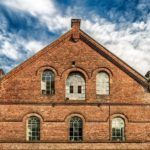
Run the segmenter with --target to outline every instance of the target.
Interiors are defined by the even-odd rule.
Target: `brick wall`
[[[8,143],[15,142],[21,143],[22,142],[26,142],[26,121],[29,116],[35,114],[39,116],[41,120],[41,142],[68,142],[68,119],[73,115],[78,115],[82,117],[84,121],[83,132],[83,142],[98,142],[111,143],[110,137],[111,135],[110,123],[114,115],[119,115],[123,117],[125,121],[125,135],[126,141],[124,142],[134,143],[133,147],[137,147],[136,143],[141,142],[150,142],[150,96],[146,89],[134,79],[107,59],[101,55],[82,40],[74,41],[71,40],[71,34],[67,33],[63,38],[63,40],[58,40],[56,44],[52,44],[55,46],[49,46],[44,49],[45,53],[36,54],[33,59],[28,60],[22,65],[8,74],[1,80],[0,85],[0,142]],[[86,81],[86,101],[70,101],[65,99],[65,83],[68,76],[71,71],[78,71],[83,73]],[[55,74],[55,85],[56,93],[52,96],[46,96],[41,94],[41,73],[46,69],[52,69]],[[110,77],[110,96],[96,96],[96,74],[100,71],[106,71]],[[85,143],[84,148],[94,148]],[[76,61],[76,67],[72,67],[72,61]],[[17,143],[13,145],[9,147],[17,147]],[[4,144],[0,144],[1,146],[8,147]],[[145,148],[150,145],[145,144]],[[61,147],[59,144],[58,149]],[[32,143],[28,144],[32,146]],[[97,145],[95,144],[95,150]],[[110,146],[108,143],[108,149]],[[53,145],[49,146],[53,148]]]

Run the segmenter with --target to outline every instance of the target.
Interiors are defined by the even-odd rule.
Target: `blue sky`
[[[150,69],[150,4],[150,0],[0,0],[0,68],[4,68],[5,72],[9,72],[13,68],[31,56],[56,39],[62,34],[70,29],[70,24],[71,18],[78,18],[82,19],[81,28],[83,30],[96,40],[107,48],[113,53],[118,56],[136,70],[143,75]]]

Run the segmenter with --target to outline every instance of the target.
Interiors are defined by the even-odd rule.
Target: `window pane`
[[[83,129],[82,124],[82,119],[78,117],[72,117],[70,121],[70,127],[71,125],[70,132],[70,140],[73,141],[81,141],[82,139],[82,127]]]
[[[54,88],[55,84],[54,80],[55,82],[54,77],[55,77],[53,72],[50,70],[45,70],[42,75],[42,79],[41,84],[42,94],[54,94],[55,92],[55,86]]]
[[[70,93],[73,93],[73,86],[70,86]]]
[[[101,72],[97,74],[96,79],[96,93],[102,95],[109,95],[109,78],[108,74],[104,72]]]
[[[84,100],[85,98],[85,80],[82,74],[78,72],[73,72],[72,74],[71,72],[67,79],[66,84],[66,98],[69,98],[71,100]]]
[[[113,119],[112,120],[112,140],[123,140],[124,138],[124,120],[121,118],[115,118]]]
[[[40,122],[39,118],[38,118],[34,116],[33,116],[29,118],[28,123],[28,132],[27,136],[29,137],[27,137],[29,141],[38,140],[40,140]]]
[[[80,86],[78,86],[78,93],[82,93],[82,87]]]

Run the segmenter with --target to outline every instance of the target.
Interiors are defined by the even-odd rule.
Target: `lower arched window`
[[[125,124],[123,119],[119,117],[115,117],[117,118],[113,118],[112,121],[112,140],[115,141],[123,141],[124,139],[124,129],[125,131],[124,127],[125,129]]]
[[[40,119],[39,118],[35,116],[31,116],[28,120],[27,125],[27,140],[30,141],[36,141],[40,140]]]
[[[83,137],[83,122],[81,118],[77,116],[75,116],[71,118],[70,121],[70,141],[82,141]]]

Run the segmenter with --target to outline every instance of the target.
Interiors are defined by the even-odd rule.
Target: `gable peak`
[[[80,31],[80,25],[81,19],[73,19],[71,20],[72,34],[72,38],[74,42],[77,42],[79,40],[80,36],[79,29]]]

